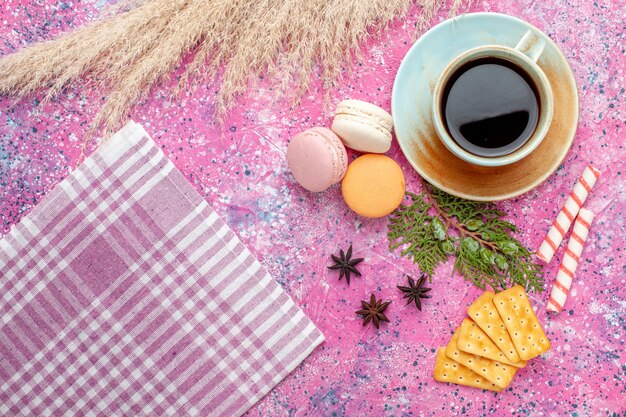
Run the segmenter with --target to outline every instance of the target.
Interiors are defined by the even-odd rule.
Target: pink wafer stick
[[[600,175],[599,171],[589,164],[583,172],[570,195],[558,215],[537,252],[537,257],[546,263],[550,262],[578,213],[595,184]]]
[[[561,311],[566,301],[573,278],[583,250],[585,240],[586,240],[591,223],[593,221],[594,215],[591,211],[585,208],[581,208],[579,212],[563,258],[553,285],[550,298],[547,307],[548,311],[556,312],[557,313]]]

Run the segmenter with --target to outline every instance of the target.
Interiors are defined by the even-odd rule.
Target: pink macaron
[[[313,192],[320,192],[341,181],[347,169],[347,155],[345,147],[337,135],[327,128],[316,127],[295,135],[289,143],[287,151],[287,159],[288,165],[297,182],[306,189]]]

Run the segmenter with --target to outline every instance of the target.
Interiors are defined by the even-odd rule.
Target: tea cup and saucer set
[[[563,161],[573,142],[578,122],[579,102],[574,75],[565,57],[548,36],[527,22],[511,16],[495,13],[472,13],[447,20],[428,31],[413,45],[401,63],[394,83],[392,95],[392,114],[396,136],[403,153],[416,171],[427,181],[450,194],[477,201],[495,201],[513,198],[531,190],[547,179]]]

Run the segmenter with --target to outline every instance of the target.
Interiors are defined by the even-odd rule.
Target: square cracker
[[[494,294],[492,291],[485,291],[476,301],[468,307],[467,312],[469,316],[487,335],[503,353],[511,363],[520,362],[519,355],[506,329],[498,311],[492,301]]]
[[[434,380],[441,382],[446,382],[494,391],[501,391],[501,388],[494,384],[462,365],[448,358],[445,353],[443,348],[438,348],[434,371]]]
[[[489,359],[476,355],[467,353],[459,350],[457,345],[458,341],[459,329],[456,330],[452,338],[445,351],[447,357],[465,366],[473,371],[501,388],[506,388],[510,383],[517,371],[516,367],[504,364],[500,362]]]
[[[480,327],[471,320],[466,318],[463,321],[459,330],[458,341],[458,348],[462,351],[480,356],[520,368],[526,365],[526,361],[513,362],[508,359],[500,349]]]
[[[519,285],[496,294],[492,300],[504,322],[506,328],[522,360],[529,360],[549,350],[550,348],[550,342],[543,330],[537,318],[523,287]]]

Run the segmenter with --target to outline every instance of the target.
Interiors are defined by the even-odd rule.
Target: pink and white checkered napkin
[[[290,372],[324,339],[322,334],[272,278],[140,127],[131,122],[100,148],[55,189],[0,242],[0,416],[48,416],[71,415],[104,416],[164,416],[195,415],[232,417],[241,415]]]

